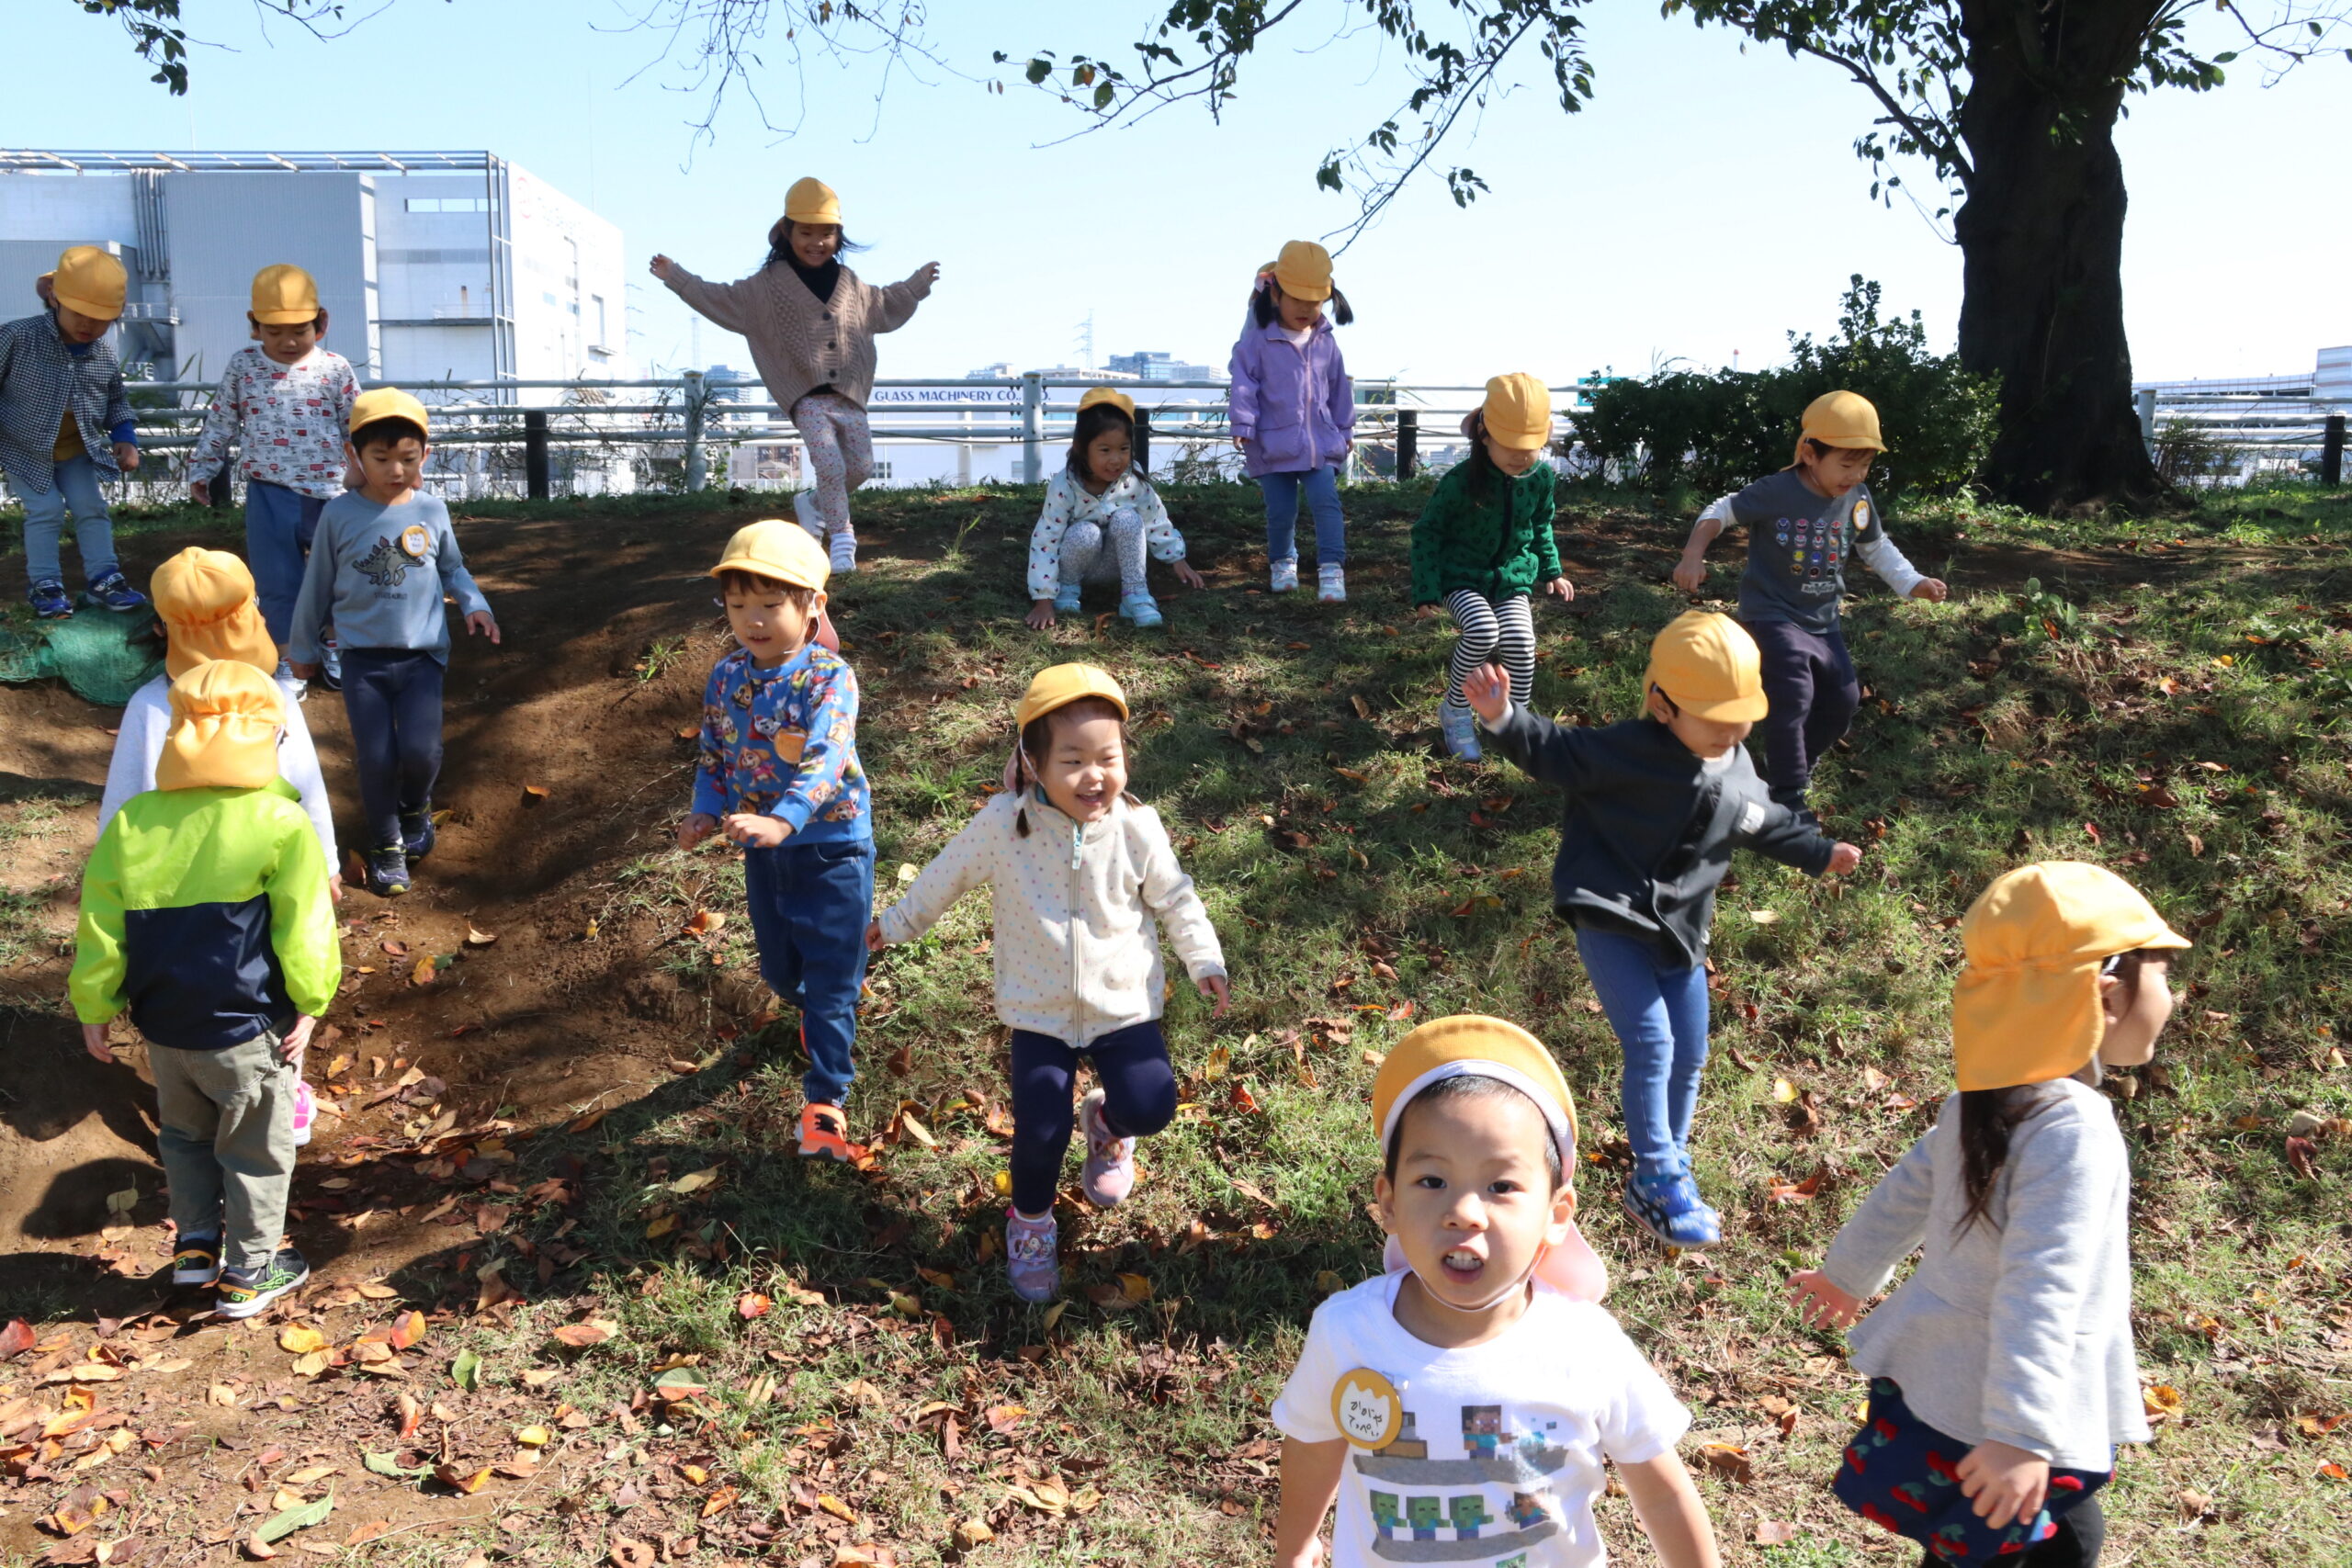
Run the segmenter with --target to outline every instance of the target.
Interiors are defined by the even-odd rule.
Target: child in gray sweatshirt
[[[1796,1273],[1789,1295],[1813,1325],[1849,1325],[1912,1250],[1925,1246],[1917,1270],[1852,1334],[1852,1365],[1872,1378],[1867,1422],[1846,1450],[1835,1490],[1862,1517],[1925,1545],[1927,1563],[2015,1562],[2024,1568],[2094,1563],[2105,1531],[2096,1493],[2111,1477],[2116,1442],[2146,1440],[2130,1322],[2129,1174],[2125,1146],[2108,1102],[2096,1089],[2100,1066],[2146,1063],[2175,1002],[2165,981],[2172,952],[2188,946],[2127,883],[2098,865],[2054,861],[2011,871],[1990,885],[1962,922],[1967,963],[1955,986],[1953,1043],[1958,1084],[1930,1132],[1886,1175],[1837,1235],[1820,1269]]]

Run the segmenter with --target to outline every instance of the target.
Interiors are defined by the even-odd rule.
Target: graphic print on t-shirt
[[[1545,1422],[1545,1432],[1514,1430],[1501,1404],[1460,1406],[1463,1459],[1432,1459],[1413,1411],[1405,1410],[1393,1440],[1374,1451],[1351,1453],[1351,1463],[1376,1487],[1368,1494],[1374,1554],[1395,1562],[1484,1562],[1505,1568],[1513,1558],[1524,1568],[1527,1549],[1560,1532],[1564,1522],[1548,1478],[1568,1462],[1568,1450],[1548,1440],[1557,1422]],[[1511,1501],[1498,1514],[1483,1488],[1509,1487]]]
[[[380,590],[401,587],[413,560],[390,536],[379,536],[373,549],[357,562],[357,570]]]

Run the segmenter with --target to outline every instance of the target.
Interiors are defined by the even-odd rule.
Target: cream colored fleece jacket
[[[1103,820],[1082,826],[1036,796],[1000,794],[982,808],[880,918],[884,938],[895,944],[919,939],[967,891],[985,883],[992,887],[996,1007],[1002,1023],[1082,1048],[1102,1035],[1161,1016],[1165,984],[1159,938],[1162,927],[1193,981],[1225,975],[1220,944],[1191,879],[1182,869],[1156,811],[1121,799]],[[1015,815],[1025,807],[1031,832],[1024,839],[1016,832]]]
[[[828,385],[863,410],[871,392],[876,364],[874,334],[896,330],[909,321],[932,287],[922,274],[883,288],[866,284],[843,265],[830,300],[820,301],[790,265],[779,263],[733,283],[711,283],[674,265],[664,281],[684,302],[715,323],[746,337],[755,367],[775,405],[786,411],[814,389]]]

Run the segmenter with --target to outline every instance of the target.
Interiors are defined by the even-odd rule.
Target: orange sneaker
[[[842,1109],[837,1105],[811,1102],[804,1105],[798,1123],[797,1148],[802,1157],[820,1157],[849,1163],[863,1158],[868,1151],[848,1140],[846,1134],[847,1122]]]

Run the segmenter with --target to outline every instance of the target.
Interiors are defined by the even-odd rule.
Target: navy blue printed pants
[[[1147,1136],[1163,1130],[1173,1118],[1177,1103],[1176,1084],[1159,1021],[1147,1021],[1098,1037],[1082,1051],[1045,1034],[1015,1030],[1012,1037],[1011,1081],[1015,1128],[1010,1162],[1014,1206],[1023,1214],[1039,1215],[1050,1210],[1075,1123],[1072,1085],[1079,1056],[1088,1055],[1105,1092],[1104,1119],[1115,1137]]]
[[[788,839],[782,846],[745,850],[745,887],[763,978],[775,993],[801,1010],[803,1045],[809,1059],[802,1085],[808,1103],[841,1105],[853,1078],[856,1012],[868,963],[865,934],[872,918],[875,848],[870,840],[797,843]]]
[[[1802,808],[1812,772],[1819,761],[1849,730],[1860,705],[1860,682],[1839,628],[1820,635],[1785,622],[1759,622],[1746,625],[1759,648],[1762,682],[1770,708],[1762,723],[1766,777],[1772,797],[1781,804]]]
[[[343,650],[343,696],[351,732],[366,829],[365,847],[373,850],[402,843],[401,816],[427,812],[443,755],[442,735],[445,668],[431,651],[406,649],[347,649]]]

